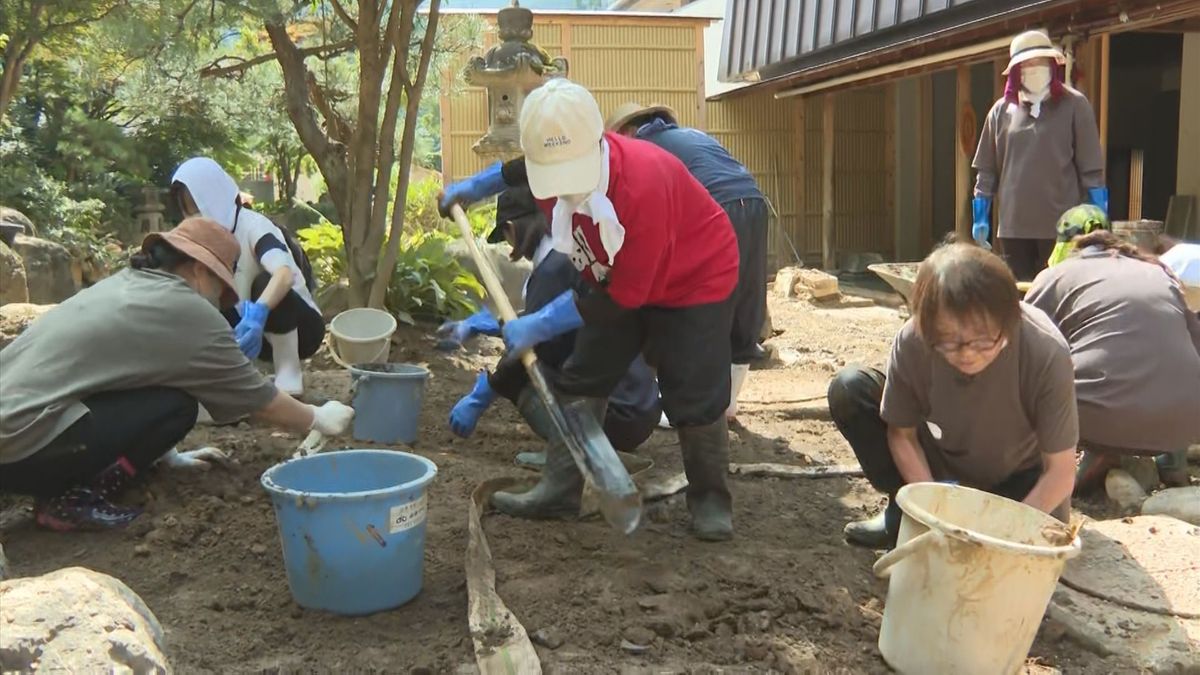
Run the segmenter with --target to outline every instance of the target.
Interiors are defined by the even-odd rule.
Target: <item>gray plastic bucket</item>
[[[356,364],[349,367],[354,387],[353,402],[355,413],[352,436],[355,440],[386,444],[402,443],[411,444],[418,438],[419,420],[425,384],[429,376],[429,371],[417,365],[389,363],[385,364]]]

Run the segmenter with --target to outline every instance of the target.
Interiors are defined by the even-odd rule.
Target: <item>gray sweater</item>
[[[1057,220],[1067,209],[1087,201],[1087,189],[1104,186],[1105,161],[1092,108],[1083,93],[1065,86],[1063,96],[1042,103],[1040,118],[1032,118],[1027,104],[1013,105],[1002,98],[995,103],[986,118],[972,165],[978,172],[975,188],[975,196],[999,197],[995,224],[997,237],[1016,238],[1055,239]]]

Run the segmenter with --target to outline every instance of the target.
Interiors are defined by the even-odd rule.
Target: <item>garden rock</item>
[[[1142,505],[1141,511],[1142,515],[1160,515],[1172,517],[1191,524],[1200,526],[1200,486],[1170,488],[1163,490],[1149,497]]]
[[[39,577],[12,579],[0,584],[0,671],[32,672],[43,668],[67,672],[152,673],[170,673],[170,667],[163,651],[164,633],[159,621],[141,599],[123,583],[112,577],[79,566],[55,571]]]
[[[0,306],[0,349],[5,347],[23,333],[30,324],[44,313],[51,309],[56,305],[37,305],[26,303],[13,303]]]
[[[1146,498],[1146,493],[1135,477],[1121,469],[1114,469],[1109,471],[1106,477],[1105,486],[1107,496],[1123,512],[1130,512],[1136,509]]]
[[[0,305],[12,303],[25,303],[29,302],[26,274],[23,262],[20,256],[6,244],[0,241]]]
[[[68,250],[62,245],[34,237],[20,235],[15,238],[15,248],[21,256],[24,262],[30,301],[36,304],[51,304],[60,302],[70,297],[80,289],[73,276],[73,259]]]
[[[532,264],[529,260],[512,261],[509,257],[511,249],[507,244],[486,244],[481,246],[482,253],[498,274],[504,291],[515,311],[520,312],[524,306],[523,294],[525,282],[532,270]],[[473,274],[482,282],[482,278],[466,244],[458,238],[446,246],[446,251],[456,259],[465,269]],[[486,298],[485,302],[493,314],[497,314],[497,309],[490,298]]]
[[[23,226],[25,235],[36,236],[36,229],[31,219],[21,212],[10,207],[0,206],[0,224],[10,223]]]

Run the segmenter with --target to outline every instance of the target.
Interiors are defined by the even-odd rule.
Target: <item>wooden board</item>
[[[1154,613],[1195,619],[1200,617],[1200,534],[1200,528],[1173,518],[1157,516],[1140,516],[1135,518],[1088,522],[1080,533],[1083,543],[1082,553],[1067,564],[1060,581],[1070,588],[1126,607]]]

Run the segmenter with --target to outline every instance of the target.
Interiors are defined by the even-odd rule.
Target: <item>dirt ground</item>
[[[421,438],[412,449],[440,467],[430,495],[424,590],[404,608],[367,617],[347,618],[301,610],[289,596],[272,507],[258,481],[263,470],[293,453],[301,438],[251,427],[199,428],[180,449],[213,444],[231,453],[238,465],[204,472],[159,470],[133,498],[147,501],[148,512],[125,532],[60,535],[34,529],[25,503],[6,500],[2,539],[16,575],[33,575],[76,564],[117,576],[141,595],[167,630],[167,654],[179,672],[472,672],[474,664],[467,624],[463,561],[467,538],[467,500],[474,485],[491,476],[523,474],[511,462],[517,451],[537,448],[537,441],[505,401],[497,402],[469,441],[456,438],[446,428],[447,412],[470,388],[476,370],[499,357],[499,342],[489,339],[458,355],[441,355],[426,332],[410,329],[398,335],[392,361],[424,364],[433,372],[423,404]],[[537,648],[547,672],[887,672],[876,646],[886,584],[870,574],[876,553],[844,544],[843,524],[873,514],[882,502],[863,479],[798,480],[734,478],[736,540],[726,544],[705,544],[688,537],[686,508],[680,496],[649,508],[645,526],[627,539],[614,534],[601,522],[529,522],[492,514],[484,520],[497,568],[498,592],[531,634],[538,630],[563,642],[557,649]],[[771,297],[777,358],[768,369],[754,371],[744,392],[739,427],[730,432],[734,462],[853,463],[853,455],[818,405],[832,372],[849,361],[882,365],[893,333],[902,323],[896,310],[882,307],[828,310]],[[1125,669],[1083,649],[1045,625],[1031,656],[1032,672],[1100,673]],[[662,471],[680,471],[675,434],[658,430],[643,450]],[[348,400],[348,377],[333,369],[310,376],[312,393]],[[623,640],[650,646],[640,654],[622,646]]]

